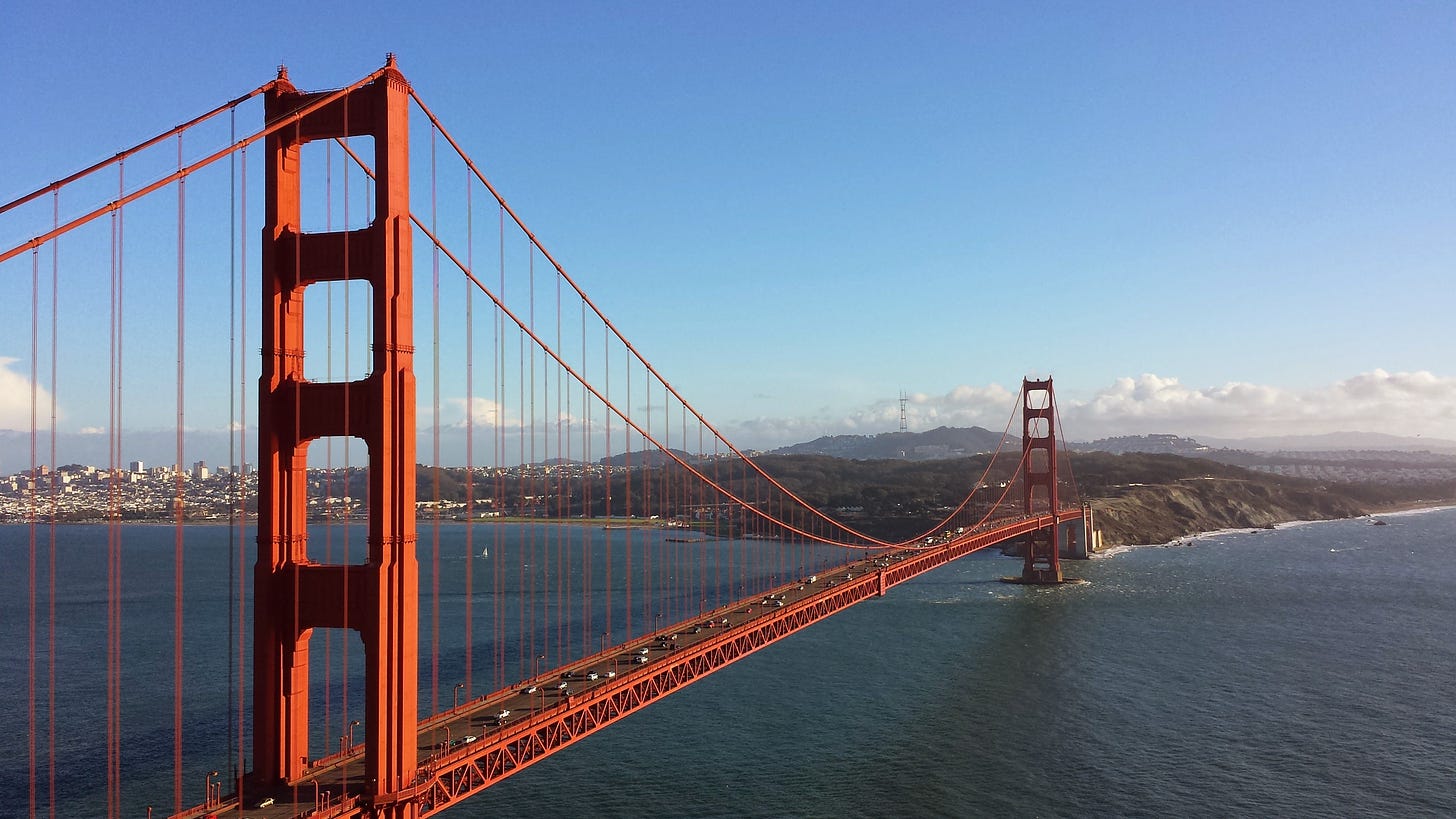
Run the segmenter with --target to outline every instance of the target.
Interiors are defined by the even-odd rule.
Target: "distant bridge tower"
[[[1028,515],[1055,515],[1058,511],[1057,452],[1055,434],[1055,407],[1052,379],[1041,381],[1024,379],[1022,392],[1023,408],[1023,426],[1024,512]],[[1060,526],[1054,524],[1032,532],[1026,539],[1023,571],[1019,582],[1031,584],[1055,584],[1063,581],[1059,558],[1060,546]]]
[[[418,618],[415,501],[415,380],[413,375],[411,236],[408,196],[408,86],[390,56],[383,72],[370,83],[314,110],[304,111],[325,95],[297,92],[281,69],[278,82],[265,98],[266,122],[293,120],[266,138],[266,211],[262,253],[263,298],[259,428],[258,548],[255,572],[253,787],[277,788],[305,774],[309,750],[309,639],[315,627],[358,630],[365,648],[366,695],[365,799],[372,816],[405,819],[418,815],[411,789],[417,766]],[[306,475],[309,442],[325,436],[354,436],[368,444],[368,562],[355,565],[322,565],[308,558]],[[373,223],[357,230],[304,233],[301,228],[300,149],[305,142],[346,137],[372,137],[376,198]],[[347,280],[368,282],[371,292],[373,350],[370,375],[355,382],[316,383],[304,379],[304,288],[313,283]]]

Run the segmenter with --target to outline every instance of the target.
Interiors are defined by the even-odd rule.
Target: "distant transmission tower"
[[[902,389],[899,396],[900,418],[899,431],[903,433],[908,431],[907,418],[907,397]]]

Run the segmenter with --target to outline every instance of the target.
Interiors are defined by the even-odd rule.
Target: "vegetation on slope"
[[[1061,476],[1065,484],[1075,483],[1080,497],[1092,503],[1106,545],[1165,542],[1198,532],[1229,528],[1255,528],[1293,520],[1317,520],[1351,517],[1408,505],[1456,502],[1456,483],[1389,486],[1362,483],[1329,485],[1307,480],[1264,474],[1200,458],[1138,453],[1115,454],[1078,452]],[[958,502],[984,468],[986,456],[934,462],[803,460],[804,456],[778,456],[759,460],[764,467],[810,501],[826,506],[856,497],[864,499],[864,527],[884,536],[920,531],[936,523],[937,513]]]

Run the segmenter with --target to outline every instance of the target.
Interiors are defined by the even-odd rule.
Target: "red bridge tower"
[[[280,69],[279,82],[265,97],[265,117],[270,124],[291,116],[294,121],[266,138],[266,212],[262,256],[263,298],[259,425],[258,545],[255,579],[253,775],[257,786],[274,789],[302,777],[309,757],[309,640],[314,628],[340,628],[358,631],[365,647],[366,695],[365,789],[374,816],[400,818],[418,815],[411,789],[416,771],[418,660],[418,576],[415,511],[415,379],[413,374],[411,236],[408,195],[408,85],[391,58],[373,81],[313,111],[303,110],[325,95],[298,92]],[[306,475],[309,442],[330,435],[362,438],[369,452],[367,563],[325,566],[308,558]],[[371,225],[355,230],[304,233],[301,229],[300,149],[306,141],[371,136],[374,145],[375,215]],[[304,380],[304,289],[312,283],[367,280],[372,292],[372,372],[357,382],[320,383]]]
[[[1024,512],[1028,515],[1054,515],[1059,511],[1055,425],[1055,407],[1052,379],[1040,381],[1024,378],[1022,391],[1023,409],[1023,428]],[[1063,581],[1059,558],[1060,548],[1060,526],[1055,523],[1027,535],[1023,569],[1019,582],[1030,584],[1057,584]],[[1033,396],[1041,393],[1045,396],[1034,401]]]

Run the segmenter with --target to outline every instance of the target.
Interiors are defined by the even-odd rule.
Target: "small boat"
[[[483,546],[478,556],[480,558],[488,558],[488,548]]]
[[[1378,526],[1384,526],[1389,524],[1383,520],[1377,519],[1372,521],[1371,525]]]

